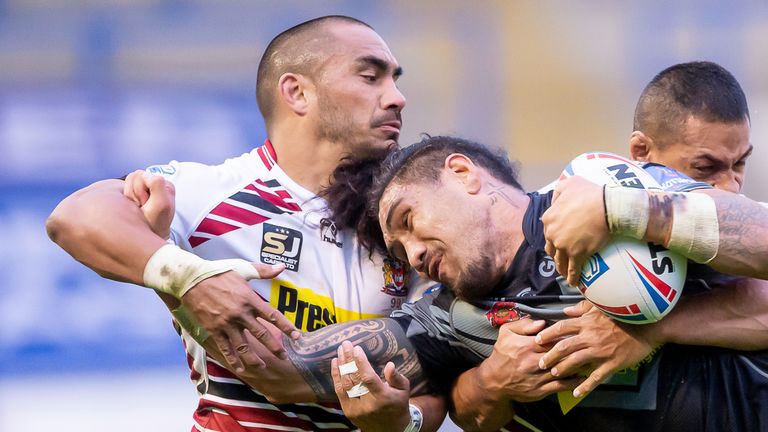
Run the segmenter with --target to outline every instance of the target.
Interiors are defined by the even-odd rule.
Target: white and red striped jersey
[[[294,182],[277,164],[274,150],[268,140],[264,146],[215,166],[175,161],[167,165],[149,167],[148,172],[161,175],[174,183],[176,190],[176,211],[171,229],[171,239],[180,247],[206,259],[238,258],[271,264],[282,261],[287,269],[274,280],[254,280],[251,285],[258,294],[305,331],[312,331],[335,322],[386,316],[403,303],[407,294],[407,277],[403,265],[375,254],[370,258],[351,231],[338,230],[329,216],[325,201]],[[200,394],[200,403],[194,415],[195,431],[284,431],[317,430],[331,431],[354,429],[337,404],[295,404],[274,406],[262,395],[247,386],[213,359],[184,331],[183,336],[194,381]]]

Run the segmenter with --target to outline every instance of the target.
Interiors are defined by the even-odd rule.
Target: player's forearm
[[[768,208],[743,196],[714,189],[702,190],[686,193],[672,193],[656,191],[646,191],[629,188],[605,188],[604,193],[608,224],[611,233],[642,239],[664,246],[697,262],[707,263],[721,272],[768,279]]]
[[[166,242],[153,232],[137,205],[122,195],[122,180],[105,180],[91,185],[70,195],[56,207],[46,222],[46,227],[49,237],[73,257],[101,275],[111,279],[142,284],[144,268],[151,255]]]
[[[451,389],[451,396],[450,415],[454,422],[466,431],[485,431],[498,430],[512,420],[514,413],[511,406],[511,401],[497,395],[486,386],[482,377],[481,365],[461,374]]]
[[[717,208],[720,238],[718,253],[710,265],[721,272],[749,276],[762,279],[768,279],[768,208],[743,196],[720,191],[714,190],[709,192],[715,201]]]
[[[658,323],[650,325],[649,329],[660,333],[663,341],[680,344],[717,346],[741,350],[755,350],[768,348],[768,281],[744,278],[731,285],[720,287],[698,295],[684,296],[670,314]]]
[[[331,373],[331,360],[336,357],[339,345],[346,340],[363,348],[370,364],[380,374],[387,362],[393,362],[397,370],[410,381],[412,395],[424,394],[428,391],[426,381],[414,349],[400,325],[393,319],[383,318],[348,322],[331,325],[310,333],[305,333],[297,340],[283,339],[290,360],[312,390],[318,400],[335,400],[336,396]]]

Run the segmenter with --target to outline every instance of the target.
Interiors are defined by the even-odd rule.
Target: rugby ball
[[[661,319],[671,311],[679,299],[685,281],[687,269],[687,260],[682,256],[657,245],[628,238],[620,238],[614,240],[590,258],[583,268],[578,288],[585,297],[603,312],[614,319],[627,323],[638,324],[652,323]]]
[[[610,317],[626,323],[641,324],[656,322],[669,313],[680,298],[687,274],[687,259],[658,245],[629,238],[617,238],[590,258],[584,266],[578,287],[584,297]],[[561,174],[560,179],[576,175],[580,176],[600,185],[612,185],[648,189],[661,189],[654,177],[634,162],[615,154],[604,152],[584,153],[573,160]]]

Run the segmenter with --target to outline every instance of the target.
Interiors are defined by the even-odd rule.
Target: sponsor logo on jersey
[[[170,176],[176,173],[176,168],[170,165],[155,165],[147,168],[147,172],[151,174],[156,175]]]
[[[400,297],[404,297],[408,294],[406,289],[409,277],[408,266],[401,261],[385,257],[382,269],[384,277],[384,285],[381,291],[389,295]]]
[[[338,229],[334,222],[330,219],[326,218],[322,218],[320,222],[320,233],[322,241],[330,243],[335,245],[340,248],[343,246],[341,242],[337,241]]]
[[[588,269],[583,269],[581,277],[580,277],[582,292],[586,290],[591,284],[607,271],[610,269],[599,253],[596,253],[588,259]]]
[[[313,331],[334,323],[354,320],[376,318],[381,317],[381,315],[353,311],[336,307],[330,297],[320,295],[311,289],[299,287],[289,282],[275,279],[272,283],[269,303],[289,319],[293,321],[296,327],[304,331]]]
[[[287,270],[295,271],[299,270],[300,257],[303,237],[301,232],[296,230],[266,223],[263,223],[263,237],[260,256],[261,262],[268,264],[274,264],[281,263],[285,264]]]
[[[554,261],[551,257],[545,256],[543,260],[540,263],[538,267],[539,274],[543,277],[549,277],[555,274],[556,267]]]

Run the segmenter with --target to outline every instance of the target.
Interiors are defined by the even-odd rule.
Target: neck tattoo
[[[492,205],[495,205],[500,198],[507,202],[514,207],[517,208],[519,207],[507,193],[505,189],[503,184],[497,184],[490,182],[488,183],[489,189],[487,193],[491,200]]]

